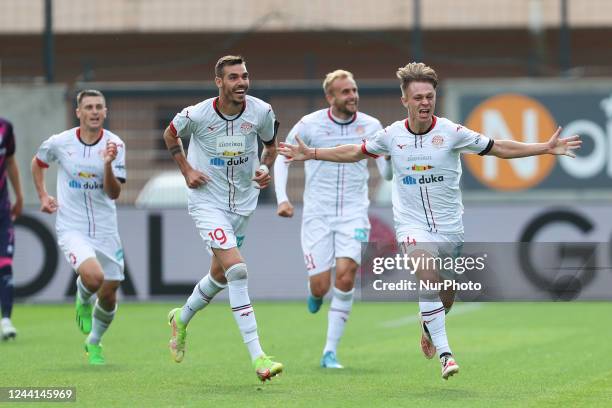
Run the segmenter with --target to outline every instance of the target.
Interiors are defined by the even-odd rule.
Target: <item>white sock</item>
[[[247,279],[241,279],[228,282],[229,298],[233,314],[243,338],[244,343],[246,344],[253,361],[264,353],[260,345],[257,330],[257,325],[254,311],[249,298]]]
[[[219,283],[208,273],[203,279],[196,284],[192,293],[182,308],[180,315],[180,319],[186,326],[189,322],[198,311],[203,309],[207,306],[217,293],[218,293],[228,285]]]
[[[445,309],[441,301],[419,301],[419,307],[423,321],[429,332],[433,343],[437,351],[438,357],[444,353],[452,353],[448,343],[445,326]]]
[[[90,303],[93,294],[90,290],[86,288],[81,279],[81,278],[80,274],[77,278],[76,282],[77,290],[77,296],[78,296],[81,303],[84,304]]]
[[[342,291],[335,287],[333,289],[333,295],[328,314],[328,323],[327,340],[324,348],[324,352],[331,351],[336,353],[338,344],[343,334],[345,327],[347,321],[352,308],[353,300],[354,288],[347,292]]]
[[[93,311],[92,330],[87,339],[87,343],[98,345],[100,342],[103,335],[106,331],[110,325],[115,315],[117,309],[116,305],[114,310],[109,312],[105,310],[100,306],[98,301],[96,301]]]

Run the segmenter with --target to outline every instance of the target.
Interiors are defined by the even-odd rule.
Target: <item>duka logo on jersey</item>
[[[556,129],[555,121],[550,113],[544,106],[534,99],[523,95],[513,94],[502,94],[488,99],[475,108],[468,117],[466,121],[467,127],[483,134],[490,138],[500,140],[513,140],[529,143],[546,142]],[[482,184],[498,190],[515,191],[529,188],[538,184],[546,178],[552,171],[555,163],[555,157],[551,155],[543,155],[510,160],[503,160],[493,156],[464,155],[463,158],[469,170]],[[481,140],[477,136],[473,143],[478,144]]]
[[[441,175],[429,175],[427,176],[423,175],[417,179],[409,175],[403,178],[401,182],[405,185],[420,185],[436,183],[443,182],[445,178]]]
[[[211,159],[210,160],[210,165],[218,167],[231,166],[241,165],[246,163],[250,160],[249,159],[248,157],[234,157],[227,159],[223,159],[216,157]]]

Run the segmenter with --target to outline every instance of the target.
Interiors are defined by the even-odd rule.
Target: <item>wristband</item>
[[[259,167],[258,171],[264,172],[265,174],[269,174],[269,169],[267,165],[263,164],[262,163]]]

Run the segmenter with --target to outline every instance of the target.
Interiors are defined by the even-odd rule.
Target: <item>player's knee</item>
[[[93,292],[97,292],[102,285],[104,280],[103,274],[91,273],[81,273],[81,279],[83,283],[87,288],[92,290]]]
[[[310,279],[310,291],[313,296],[319,298],[325,296],[329,290],[330,286],[329,279]]]
[[[248,275],[247,270],[247,265],[244,263],[238,263],[228,268],[225,272],[225,276],[228,282],[246,279]]]
[[[346,274],[338,275],[336,279],[335,287],[343,291],[349,291],[353,289],[354,283],[354,279],[353,275],[349,273],[344,273]]]

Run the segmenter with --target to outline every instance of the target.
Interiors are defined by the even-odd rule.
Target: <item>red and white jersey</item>
[[[58,208],[56,222],[56,229],[59,234],[66,231],[78,231],[92,238],[118,234],[115,202],[103,191],[104,163],[104,154],[108,141],[116,143],[118,150],[117,156],[112,165],[113,173],[121,182],[125,182],[126,177],[125,158],[125,144],[118,136],[107,130],[101,130],[99,138],[93,144],[87,144],[80,139],[80,128],[74,128],[52,136],[41,144],[35,158],[39,166],[48,167],[50,163],[57,162],[59,166],[57,180],[57,194]]]
[[[367,212],[369,204],[368,193],[369,172],[366,159],[353,163],[339,163],[324,161],[310,160],[305,162],[305,188],[303,198],[304,206],[303,215],[357,216],[362,212]],[[341,122],[335,119],[328,108],[317,111],[303,117],[292,129],[287,138],[287,143],[297,144],[295,137],[299,136],[305,144],[312,148],[322,148],[348,144],[360,144],[374,135],[383,128],[378,120],[359,111],[349,121]]]
[[[269,104],[257,98],[247,95],[243,109],[239,114],[233,117],[227,117],[217,109],[217,98],[208,99],[194,106],[187,107],[175,116],[170,126],[175,135],[182,137],[190,137],[187,159],[191,166],[210,177],[210,181],[196,189],[189,189],[189,206],[206,205],[225,210],[241,215],[248,216],[254,211],[260,190],[254,187],[252,179],[259,166],[257,136],[266,144],[273,144],[277,127],[274,112]]]
[[[460,153],[473,153],[483,155],[489,152],[493,144],[493,140],[444,118],[434,117],[432,125],[425,133],[415,134],[409,128],[407,120],[397,121],[380,132],[373,138],[362,145],[362,151],[367,154],[376,155],[383,154],[391,156],[394,176],[392,194],[395,225],[405,227],[443,233],[463,233],[462,213],[463,207],[460,186],[460,179],[462,172]]]

